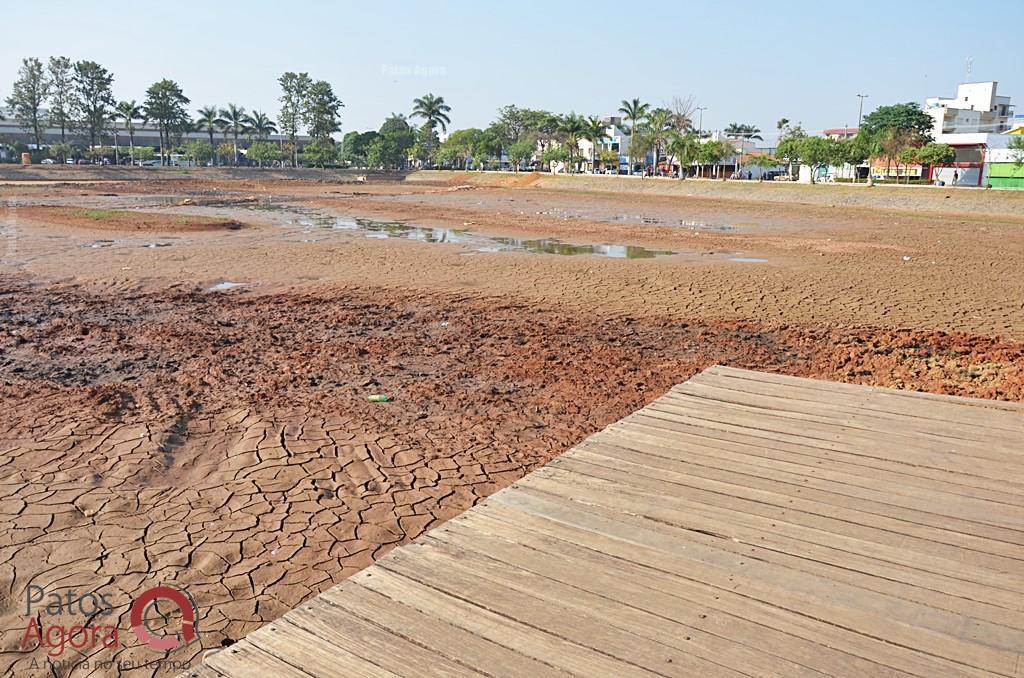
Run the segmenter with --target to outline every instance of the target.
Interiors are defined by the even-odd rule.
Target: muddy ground
[[[67,675],[71,662],[47,666],[45,648],[19,647],[27,624],[24,593],[30,581],[54,592],[107,594],[121,635],[117,649],[66,649],[62,657],[142,662],[160,658],[128,632],[128,605],[144,589],[165,582],[187,589],[200,608],[200,642],[171,656],[191,661],[242,636],[492,493],[707,366],[717,363],[835,380],[1024,401],[1024,221],[1001,193],[956,192],[953,199],[913,192],[912,209],[893,208],[891,189],[874,203],[858,194],[853,205],[814,198],[784,202],[695,182],[694,195],[605,190],[516,176],[483,186],[480,177],[432,176],[356,185],[255,175],[213,179],[194,177],[55,184],[6,183],[0,252],[0,628],[0,664],[7,675]],[[137,211],[139,225],[68,221],[68,210]],[[126,669],[99,665],[69,675],[170,675],[168,666]],[[188,229],[190,217],[244,224],[241,229]],[[371,394],[388,394],[391,403],[368,403]],[[43,610],[39,622],[61,621]]]

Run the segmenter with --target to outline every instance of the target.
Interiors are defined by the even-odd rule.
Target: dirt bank
[[[661,196],[772,203],[859,207],[910,212],[924,211],[944,213],[981,213],[1006,216],[1019,219],[1024,212],[1024,191],[998,190],[924,186],[874,186],[843,184],[824,184],[808,185],[789,182],[686,180],[595,175],[554,175],[546,173],[521,173],[420,171],[410,175],[407,181],[421,183],[454,183],[497,188],[532,188],[565,191],[601,193],[608,192],[626,196]]]
[[[19,208],[18,217],[47,225],[88,230],[129,232],[174,233],[233,230],[239,230],[245,226],[239,221],[232,219],[191,215],[112,209],[91,209],[83,208],[34,206]]]

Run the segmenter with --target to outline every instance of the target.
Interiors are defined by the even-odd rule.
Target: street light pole
[[[699,114],[698,133],[698,138],[702,138],[702,127],[703,111],[707,110],[707,107],[699,107],[695,110],[697,110]]]
[[[857,94],[857,96],[860,100],[859,104],[858,127],[858,132],[862,122],[863,112],[863,102],[866,97],[867,99],[869,95],[863,94]]]

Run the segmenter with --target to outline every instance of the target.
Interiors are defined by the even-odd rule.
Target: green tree
[[[261,140],[257,140],[251,144],[247,150],[247,158],[251,161],[255,161],[260,168],[267,166],[273,166],[274,163],[284,160],[284,154],[278,145],[272,142]]]
[[[514,142],[507,146],[505,150],[514,168],[514,172],[518,172],[521,165],[531,159],[536,148],[536,143],[531,139],[526,138]]]
[[[735,153],[735,149],[728,143],[721,141],[705,141],[700,143],[696,155],[697,162],[700,167],[711,166],[714,168],[714,175],[717,176],[717,167],[723,159]]]
[[[95,147],[106,129],[110,118],[110,110],[115,104],[112,92],[113,74],[96,62],[87,60],[75,62],[73,78],[77,100],[77,108],[80,114],[80,123],[82,131],[88,136],[90,147]]]
[[[938,143],[929,143],[917,150],[917,159],[920,163],[928,165],[933,168],[951,164],[955,162],[956,156],[955,150],[949,145]]]
[[[172,80],[163,79],[150,86],[147,90],[147,96],[143,106],[144,115],[147,120],[157,122],[159,134],[160,160],[161,164],[170,164],[171,138],[172,134],[188,117],[186,107],[190,102],[178,84]]]
[[[305,116],[303,120],[311,137],[315,139],[327,139],[333,134],[340,130],[340,109],[344,104],[335,94],[331,86],[328,82],[321,80],[312,83],[307,92],[306,102],[304,110]]]
[[[607,125],[599,118],[594,115],[586,119],[581,136],[581,138],[585,139],[591,142],[591,155],[590,160],[592,172],[596,169],[597,156],[599,151],[598,147],[606,137],[606,133]]]
[[[870,134],[876,134],[892,129],[915,132],[923,141],[931,141],[932,118],[917,103],[909,102],[908,103],[898,104],[880,107],[863,118],[860,130]]]
[[[49,98],[49,122],[50,126],[59,128],[61,133],[61,142],[66,142],[66,134],[73,126],[76,114],[77,100],[73,75],[73,65],[70,59],[62,56],[48,58],[48,77],[50,85]]]
[[[829,163],[835,156],[835,148],[827,138],[815,136],[809,136],[799,141],[797,154],[802,163],[807,165],[811,168],[810,177],[811,184],[815,183],[815,175],[818,168]]]
[[[44,123],[42,116],[42,108],[48,96],[50,84],[41,61],[36,58],[25,58],[19,70],[17,79],[13,85],[11,94],[6,100],[7,105],[13,110],[14,116],[23,130],[32,133],[36,148],[41,149]]]
[[[570,167],[570,172],[575,172],[574,160],[579,153],[579,141],[586,133],[586,120],[581,116],[571,111],[568,115],[563,116],[559,123],[557,130],[564,141],[568,155],[568,160]]]
[[[564,146],[556,145],[549,145],[543,152],[541,156],[542,161],[547,164],[550,165],[557,162],[565,162],[570,159],[568,150]]]
[[[1024,163],[1024,136],[1014,134],[1008,145],[1016,167],[1021,167]]]
[[[725,135],[730,138],[736,139],[757,140],[762,140],[760,134],[761,130],[754,125],[734,123],[729,124],[725,130]]]
[[[232,164],[237,166],[239,159],[238,146],[239,138],[246,126],[246,122],[247,116],[245,108],[229,103],[226,108],[221,109],[220,116],[225,130],[231,133],[232,137]]]
[[[305,147],[303,153],[304,158],[308,163],[321,168],[334,164],[338,155],[336,146],[333,140],[329,137],[318,137],[311,140]]]
[[[71,144],[62,141],[58,143],[49,145],[48,152],[49,157],[56,159],[59,159],[62,164],[66,162],[68,157],[71,156],[74,150]]]
[[[672,155],[680,168],[679,180],[686,178],[690,168],[697,160],[701,145],[695,133],[691,132],[682,133],[678,131],[674,131],[669,134],[666,146],[666,152]]]
[[[362,166],[367,164],[367,157],[370,144],[381,135],[376,131],[360,132],[353,131],[346,134],[342,141],[342,150],[340,154],[340,160],[351,165],[358,166]]]
[[[188,141],[184,146],[184,154],[191,159],[196,166],[203,166],[213,158],[214,154],[214,147],[209,142],[197,139],[193,139]]]
[[[135,162],[135,151],[134,136],[136,128],[135,121],[144,119],[144,115],[143,108],[134,100],[129,101],[122,101],[117,104],[114,110],[114,118],[121,121],[126,132],[128,133],[130,145],[130,156],[133,166]]]
[[[195,123],[198,131],[206,131],[208,134],[208,140],[211,148],[215,148],[215,163],[219,165],[219,158],[216,152],[216,144],[214,138],[215,131],[219,128],[221,120],[219,114],[219,109],[215,106],[207,106],[199,109]]]
[[[297,165],[298,160],[297,149],[297,137],[306,114],[307,96],[312,83],[308,73],[285,72],[278,80],[282,93],[279,99],[281,106],[278,117],[281,132],[288,137],[292,151],[291,161],[293,167]]]
[[[151,146],[140,146],[135,149],[136,162],[141,164],[152,160],[156,154],[154,150]]]
[[[758,174],[758,181],[763,183],[765,171],[775,167],[780,164],[778,160],[770,155],[762,154],[749,155],[745,162],[745,165],[757,168],[760,170]]]
[[[673,116],[672,112],[664,108],[656,108],[649,113],[645,128],[646,134],[648,137],[651,148],[654,152],[654,166],[656,172],[660,161],[661,153],[667,142],[669,134],[673,131]]]
[[[254,110],[251,115],[246,116],[244,120],[245,126],[244,132],[251,137],[261,141],[268,139],[270,135],[277,133],[278,129],[274,122],[265,113]]]
[[[447,126],[451,121],[448,114],[451,110],[450,106],[446,104],[443,97],[429,93],[414,99],[411,117],[420,118],[424,121],[423,126],[423,133],[420,138],[420,158],[429,158],[438,145],[437,136],[437,130],[447,131]]]
[[[802,141],[808,137],[800,124],[793,126],[790,125],[788,120],[784,118],[779,121],[779,124],[785,123],[781,129],[782,131],[776,151],[776,157],[786,160],[788,168],[787,173],[792,177],[794,163],[800,158],[801,146]]]
[[[645,120],[651,106],[647,103],[642,103],[638,97],[631,100],[622,100],[619,112],[622,113],[628,128],[626,131],[631,137],[630,141],[629,156],[630,161],[629,174],[633,175],[636,156],[633,140],[634,133],[639,125]]]
[[[440,128],[442,132],[447,132],[447,126],[451,121],[448,115],[452,108],[445,103],[443,97],[429,93],[421,97],[414,99],[412,117],[417,117],[423,119],[425,125],[432,129]]]

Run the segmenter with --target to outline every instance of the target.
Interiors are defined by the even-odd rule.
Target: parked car
[[[50,165],[55,164],[54,160],[50,158],[46,158],[41,161],[41,164],[45,164]]]

